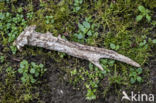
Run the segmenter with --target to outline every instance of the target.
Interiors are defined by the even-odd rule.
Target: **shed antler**
[[[67,53],[67,54],[78,58],[85,59],[91,62],[95,65],[100,69],[103,70],[103,67],[100,65],[99,60],[101,58],[105,58],[117,60],[131,65],[136,67],[140,67],[140,65],[134,61],[129,58],[117,53],[117,52],[110,50],[107,49],[90,46],[84,45],[78,43],[72,42],[70,42],[61,38],[60,36],[56,37],[55,37],[50,33],[49,32],[44,34],[40,33],[35,31],[36,26],[30,26],[26,28],[25,29],[18,37],[14,42],[13,44],[20,50],[22,49],[20,48],[26,45],[41,47],[48,49],[57,51]]]

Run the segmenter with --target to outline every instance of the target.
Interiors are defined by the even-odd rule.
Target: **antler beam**
[[[55,37],[50,33],[49,32],[44,34],[40,33],[35,31],[36,26],[30,26],[26,28],[25,29],[18,37],[14,42],[13,44],[21,51],[21,48],[25,46],[26,45],[41,47],[51,50],[53,50],[66,53],[67,54],[78,58],[85,59],[91,62],[95,65],[100,69],[103,70],[103,67],[100,65],[99,60],[101,58],[105,58],[117,60],[131,65],[136,67],[140,67],[140,65],[134,61],[127,57],[117,53],[117,52],[110,50],[107,49],[90,46],[84,45],[78,43],[72,42],[70,42],[61,38],[60,36],[56,37]]]

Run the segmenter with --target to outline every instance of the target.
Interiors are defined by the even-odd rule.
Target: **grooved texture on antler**
[[[14,42],[14,46],[15,44],[20,51],[22,49],[20,48],[26,45],[41,47],[51,50],[53,50],[66,53],[67,54],[78,58],[85,59],[91,62],[95,65],[100,69],[103,70],[103,67],[100,65],[99,60],[101,58],[105,58],[117,60],[131,65],[136,67],[140,67],[140,65],[134,61],[129,58],[117,53],[117,52],[110,50],[107,49],[90,46],[84,45],[78,43],[72,42],[70,42],[61,38],[62,37],[55,37],[50,33],[49,32],[44,34],[35,31],[36,26],[30,26],[26,28],[25,29]]]

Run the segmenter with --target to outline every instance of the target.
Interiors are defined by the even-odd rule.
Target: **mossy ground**
[[[77,0],[5,0],[0,3],[0,12],[1,10],[0,19],[0,57],[1,55],[0,64],[0,102],[5,103],[39,102],[48,103],[54,102],[58,103],[58,101],[71,103],[76,102],[91,102],[84,99],[95,99],[93,102],[100,103],[100,101],[98,100],[110,102],[115,101],[120,102],[123,90],[130,91],[142,91],[142,90],[155,93],[155,91],[150,91],[152,88],[150,84],[152,79],[151,74],[154,70],[150,62],[150,56],[154,61],[156,47],[154,41],[156,37],[155,24],[156,18],[156,4],[155,0],[104,0],[82,0],[82,3]],[[83,44],[112,49],[134,60],[140,64],[143,72],[137,76],[141,77],[141,81],[136,81],[132,83],[130,74],[133,73],[129,70],[132,69],[136,70],[139,69],[120,62],[105,59],[101,60],[101,64],[105,67],[105,71],[103,72],[97,69],[97,68],[87,61],[78,59],[67,55],[66,54],[35,47],[24,47],[22,52],[19,52],[16,48],[12,46],[12,43],[24,28],[29,25],[37,25],[37,32],[52,32],[54,36],[62,35],[60,36],[70,41],[78,42]],[[42,63],[47,69],[47,71],[42,78],[39,78],[40,83],[23,85],[20,79],[21,75],[17,72],[20,62],[24,59],[30,62]],[[137,6],[143,5],[145,8],[150,10],[151,21],[149,23],[145,17],[139,22],[136,21],[136,18],[140,13]],[[85,20],[90,26],[87,31],[83,31],[84,28],[80,28],[79,25],[84,23]],[[61,90],[65,93],[61,94],[60,90]],[[11,67],[10,71],[6,70]],[[147,87],[147,90],[143,89]],[[90,30],[91,34],[88,33]]]

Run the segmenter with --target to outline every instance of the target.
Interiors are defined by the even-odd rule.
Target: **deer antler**
[[[66,53],[69,55],[73,56],[78,58],[85,59],[91,62],[95,65],[100,69],[103,70],[103,67],[100,65],[99,60],[101,58],[105,58],[117,60],[131,65],[136,67],[140,67],[140,65],[134,61],[129,58],[117,53],[117,52],[110,50],[107,49],[90,46],[79,44],[80,43],[70,42],[68,41],[63,39],[59,36],[60,37],[55,37],[50,33],[49,32],[44,34],[40,33],[35,31],[36,26],[30,26],[26,28],[25,29],[18,37],[14,42],[13,44],[20,50],[22,49],[20,48],[26,45],[41,47],[51,50],[53,50]]]

